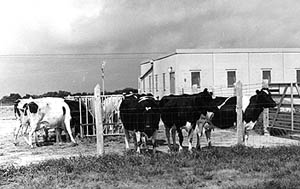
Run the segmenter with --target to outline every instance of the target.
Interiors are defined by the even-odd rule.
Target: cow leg
[[[197,132],[196,135],[197,139],[196,150],[200,150],[201,148],[200,141],[201,135],[201,133]]]
[[[182,146],[183,142],[183,136],[181,128],[178,127],[177,129],[179,140],[179,151],[182,151],[183,149],[183,144]]]
[[[36,133],[35,132],[37,128],[36,124],[31,124],[31,129],[28,136],[28,143],[32,149],[34,147],[32,141],[32,137],[34,137],[36,143]]]
[[[157,143],[156,140],[158,132],[158,130],[155,130],[152,136],[152,140],[153,150],[153,154],[157,153],[156,152]]]
[[[200,150],[201,148],[200,140],[203,132],[203,122],[199,121],[198,120],[195,131],[196,133],[197,139],[196,150]]]
[[[22,127],[22,124],[21,124],[15,128],[14,131],[14,145],[18,145],[19,142],[17,141],[18,135]]]
[[[188,139],[189,145],[188,149],[191,153],[192,151],[192,145],[193,135],[194,129],[192,128],[188,130]]]
[[[249,134],[250,130],[252,130],[254,127],[256,123],[257,122],[254,122],[250,121],[250,122],[245,124],[244,131],[244,133],[243,140],[246,146],[248,145]]]
[[[211,130],[213,129],[209,128],[204,128],[205,130],[205,135],[208,143],[208,147],[209,147],[213,146],[211,144]]]
[[[168,145],[170,151],[172,151],[172,148],[170,142],[170,130],[172,129],[167,126],[165,126],[165,131]]]
[[[142,145],[141,146],[147,150],[145,151],[148,151],[147,138],[147,136],[143,134],[140,135],[142,135],[141,138],[141,143]]]
[[[45,135],[43,137],[44,141],[46,141],[47,143],[49,135],[48,129],[44,128],[44,131]]]
[[[55,128],[56,138],[56,143],[62,144],[62,137],[61,139],[62,129],[60,128]]]
[[[172,138],[173,145],[173,149],[176,148],[176,126],[174,125],[171,130]]]
[[[137,144],[137,151],[136,149],[137,153],[140,153],[141,137],[141,132],[137,131],[138,132],[135,132]]]
[[[128,150],[129,150],[129,131],[128,130],[124,128],[125,140],[125,149]]]

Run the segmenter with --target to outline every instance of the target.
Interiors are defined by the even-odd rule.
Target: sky
[[[175,52],[176,49],[219,48],[299,48],[300,40],[300,1],[296,0],[250,0],[118,0],[0,0],[0,97],[11,93],[28,94],[42,94],[49,91],[92,92],[97,83],[101,84],[101,64],[105,62],[104,72],[105,90],[112,91],[129,87],[138,88],[139,66],[142,62]]]

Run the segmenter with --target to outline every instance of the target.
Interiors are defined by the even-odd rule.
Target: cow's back
[[[120,107],[120,117],[122,122],[125,129],[130,130],[135,130],[137,127],[139,120],[137,120],[136,114],[138,113],[137,109],[138,105],[138,99],[135,97],[137,96],[128,96],[130,97],[125,97],[125,99],[121,102]]]
[[[70,109],[67,103],[64,102],[64,99],[56,98],[42,98],[40,99],[36,99],[34,102],[39,106],[37,114],[38,113],[40,117],[40,121],[41,123],[45,122],[45,123],[49,124],[50,128],[53,125],[58,125],[63,122],[64,122],[66,118],[70,121],[71,117],[71,114]]]

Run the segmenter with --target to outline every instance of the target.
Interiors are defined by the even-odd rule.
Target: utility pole
[[[102,83],[103,97],[105,93],[105,88],[104,83],[105,85],[104,80],[104,68],[106,63],[107,62],[103,61],[101,66],[102,78]]]

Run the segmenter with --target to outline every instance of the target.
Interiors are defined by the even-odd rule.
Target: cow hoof
[[[181,147],[179,147],[179,152],[183,152],[183,148]]]
[[[212,147],[212,145],[210,141],[208,144],[208,147]]]
[[[72,147],[78,146],[78,143],[72,143],[71,146]]]

